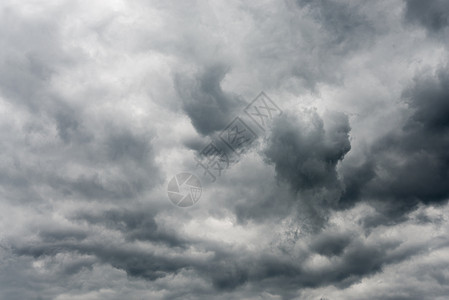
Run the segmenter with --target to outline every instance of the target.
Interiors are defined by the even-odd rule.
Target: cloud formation
[[[69,3],[3,1],[0,5],[0,131],[0,299],[398,299],[444,299],[449,292],[448,200],[449,196],[449,122],[448,7],[445,1],[322,1],[198,2],[173,4],[159,1],[112,2],[107,4],[96,1]],[[195,160],[207,142],[219,140],[219,134],[238,115],[258,136],[239,156],[228,147],[223,150],[236,158],[213,183],[202,179],[203,192],[199,203],[189,208],[175,207],[166,195],[167,182],[178,172],[200,173]],[[283,111],[264,131],[243,113],[243,109],[263,90]]]

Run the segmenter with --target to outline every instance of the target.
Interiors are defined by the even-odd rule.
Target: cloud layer
[[[449,205],[449,64],[448,60],[449,6],[443,1],[287,1],[170,3],[161,1],[63,2],[3,1],[0,5],[0,99],[0,299],[444,299],[449,292]],[[203,188],[201,200],[190,208],[175,207],[165,192],[170,179],[179,172],[192,172],[200,177]],[[231,159],[214,182],[206,179],[196,160],[211,140],[223,150]],[[283,110],[262,130],[243,110],[262,90]],[[223,142],[223,131],[236,116],[258,136],[248,145],[235,147],[239,156]]]

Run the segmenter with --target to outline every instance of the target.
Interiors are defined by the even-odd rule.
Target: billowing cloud
[[[417,75],[409,87],[404,88],[403,97],[404,103],[409,107],[409,115],[402,126],[377,140],[365,162],[356,167],[350,165],[344,172],[346,187],[343,203],[369,198],[384,202],[383,207],[387,213],[397,213],[401,214],[415,208],[420,203],[430,204],[446,202],[449,196],[449,191],[446,183],[449,179],[447,147],[448,139],[448,131],[449,97],[446,87],[449,82],[447,68],[443,67],[432,74]]]
[[[0,117],[0,299],[410,299],[444,299],[449,292],[448,254],[449,134],[448,7],[444,1],[257,1],[195,2],[173,4],[160,1],[104,2],[95,0],[70,3],[3,1],[0,5]],[[166,189],[169,180],[179,172],[189,172],[201,177],[201,199],[193,207],[180,208],[169,202]],[[206,180],[196,160],[211,140],[232,160],[214,181]],[[243,110],[262,90],[281,110],[263,130]],[[236,116],[254,133],[252,143],[231,149],[219,136]],[[235,128],[227,138],[238,139],[239,129]],[[205,159],[214,159],[214,153],[208,153]]]
[[[341,114],[332,113],[328,120],[331,124],[325,128],[323,121],[317,113],[313,111],[306,111],[298,116],[294,116],[288,115],[279,119],[274,125],[273,132],[265,153],[269,162],[274,163],[276,172],[282,179],[287,180],[295,191],[326,187],[333,187],[338,184],[336,168],[337,164],[351,148],[348,134],[350,129],[347,117]]]
[[[210,134],[216,131],[224,129],[227,124],[243,105],[244,102],[235,95],[224,92],[221,87],[221,83],[229,69],[224,65],[220,64],[216,64],[211,66],[207,66],[205,70],[194,79],[188,78],[182,74],[177,74],[174,80],[176,89],[182,101],[182,107],[185,112],[190,118],[195,129],[200,133],[204,135]]]

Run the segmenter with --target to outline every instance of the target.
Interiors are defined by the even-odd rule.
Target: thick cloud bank
[[[449,292],[449,7],[446,1],[335,1],[194,1],[173,3],[165,1],[6,1],[0,7],[0,299],[321,299],[446,299]],[[191,172],[201,178],[201,198],[194,206],[179,208],[168,199],[167,183],[180,172]],[[225,165],[211,181],[197,158],[209,163],[218,156]],[[263,91],[266,98],[254,99]]]

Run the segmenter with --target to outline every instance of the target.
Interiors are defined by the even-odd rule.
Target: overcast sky
[[[444,0],[372,1],[329,0],[237,1],[111,1],[89,0],[70,1],[4,0],[0,2],[0,299],[10,300],[173,299],[446,299],[449,294],[449,101],[449,2]],[[200,178],[202,189],[201,198],[193,207],[176,207],[167,196],[167,185],[174,175],[186,171]],[[196,159],[212,140],[231,161],[214,182],[205,176]],[[244,113],[244,108],[263,91],[279,109],[263,130]],[[236,116],[255,133],[251,143],[237,149],[239,156],[220,142],[228,125]]]

